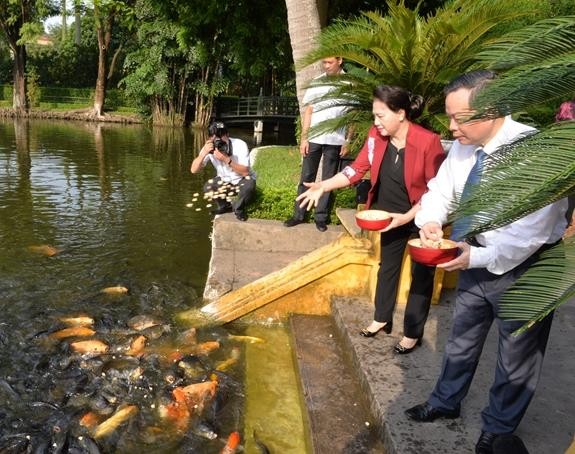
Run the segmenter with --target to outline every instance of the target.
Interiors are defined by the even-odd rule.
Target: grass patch
[[[301,159],[298,147],[280,146],[258,148],[254,169],[257,174],[257,188],[255,200],[249,206],[249,213],[251,217],[263,219],[284,220],[292,216],[294,204],[301,172]],[[331,215],[332,223],[339,223],[335,211],[335,207],[355,208],[355,191],[352,187],[335,191],[336,199]]]

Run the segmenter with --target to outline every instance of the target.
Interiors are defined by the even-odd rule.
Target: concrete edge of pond
[[[332,313],[345,351],[352,359],[361,388],[369,400],[371,410],[382,430],[386,454],[429,453],[472,453],[480,431],[480,412],[486,404],[494,370],[497,336],[494,327],[489,334],[478,370],[462,408],[462,416],[456,420],[419,424],[408,421],[403,413],[405,409],[426,400],[437,378],[444,346],[449,330],[455,291],[445,291],[439,304],[432,307],[422,346],[409,355],[397,356],[392,353],[392,347],[400,338],[402,330],[403,308],[396,309],[394,330],[391,336],[382,333],[369,340],[356,334],[373,316],[372,303],[363,297],[334,297],[332,305]],[[251,219],[244,223],[238,221],[231,215],[216,216],[214,225],[210,276],[229,288],[212,289],[213,293],[239,287],[284,266],[307,252],[337,238],[343,231],[342,226],[330,226],[328,232],[319,233],[313,224],[303,224],[289,229],[282,226],[281,222]],[[534,398],[517,432],[531,453],[563,453],[573,441],[575,426],[575,394],[568,392],[573,386],[572,381],[575,369],[575,347],[571,335],[575,326],[575,305],[571,302],[558,309],[553,325],[540,383]]]
[[[394,329],[391,335],[380,334],[369,340],[358,335],[358,330],[371,320],[374,306],[365,298],[334,298],[332,303],[333,315],[347,351],[351,354],[363,390],[371,402],[371,409],[382,428],[386,454],[417,454],[473,453],[481,429],[480,412],[487,405],[489,389],[492,383],[497,353],[497,328],[492,327],[484,348],[481,360],[468,394],[463,402],[461,418],[453,420],[438,420],[432,423],[417,423],[409,421],[404,414],[405,409],[426,401],[438,377],[444,347],[449,331],[455,291],[451,290],[444,293],[440,304],[432,306],[422,346],[409,355],[395,355],[391,350],[401,337],[403,322],[403,307],[397,307],[394,319]],[[575,327],[575,305],[571,302],[557,310],[551,333],[540,381],[534,398],[516,433],[522,439],[530,453],[564,453],[573,441],[575,426],[575,396],[567,390],[572,389],[575,366],[575,346],[570,335]]]

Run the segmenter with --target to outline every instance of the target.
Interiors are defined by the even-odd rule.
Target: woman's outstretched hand
[[[392,219],[390,224],[385,228],[379,231],[382,232],[386,232],[393,229],[401,226],[406,224],[411,221],[412,217],[410,217],[405,213],[388,213]]]
[[[309,188],[309,189],[297,197],[296,200],[299,204],[300,208],[304,208],[308,211],[312,209],[315,206],[317,206],[319,200],[324,193],[325,192],[323,188],[320,183],[314,183],[304,183],[305,186]]]

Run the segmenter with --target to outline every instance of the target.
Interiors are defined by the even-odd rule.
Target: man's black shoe
[[[230,205],[226,205],[217,207],[216,209],[212,210],[212,214],[217,215],[228,213],[232,212],[233,210],[231,204]]]
[[[294,217],[288,219],[282,224],[286,227],[292,227],[305,222],[304,220],[301,220]]]
[[[321,232],[325,232],[327,230],[327,226],[326,222],[320,221],[316,221],[315,224],[316,224],[316,228]]]
[[[508,432],[507,434],[499,434],[495,439],[492,446],[493,454],[529,454],[527,448],[521,439],[517,436]]]
[[[242,211],[236,211],[235,214],[236,218],[240,221],[247,221],[248,217],[246,213]]]
[[[441,410],[433,407],[426,402],[426,403],[415,406],[406,410],[405,413],[409,419],[419,422],[431,422],[439,418],[453,419],[459,417],[460,413],[460,410]]]
[[[488,432],[482,431],[480,436],[475,447],[475,454],[493,454],[493,445],[494,441],[499,434]]]

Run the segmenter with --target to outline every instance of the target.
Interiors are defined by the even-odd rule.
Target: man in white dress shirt
[[[540,253],[560,241],[566,225],[565,214],[567,203],[563,200],[541,209],[503,227],[477,235],[471,242],[459,242],[461,253],[456,259],[438,266],[450,271],[461,270],[451,331],[446,345],[441,372],[434,390],[426,402],[406,410],[406,415],[414,421],[427,422],[440,418],[458,418],[460,411],[460,403],[468,392],[486,337],[495,318],[499,334],[499,349],[494,382],[489,392],[489,404],[482,412],[482,431],[475,448],[477,454],[491,454],[493,442],[498,435],[510,434],[516,429],[532,398],[538,381],[553,313],[518,337],[511,334],[524,323],[503,320],[498,317],[499,301],[502,294],[532,265],[537,261]],[[480,154],[490,155],[500,146],[531,132],[532,128],[514,121],[509,117],[465,122],[472,116],[471,104],[475,93],[496,77],[491,71],[476,71],[459,76],[446,87],[446,111],[455,141],[437,175],[428,185],[429,191],[421,198],[421,209],[415,217],[422,241],[429,246],[443,237],[443,226],[455,202],[459,200],[471,170]]]

